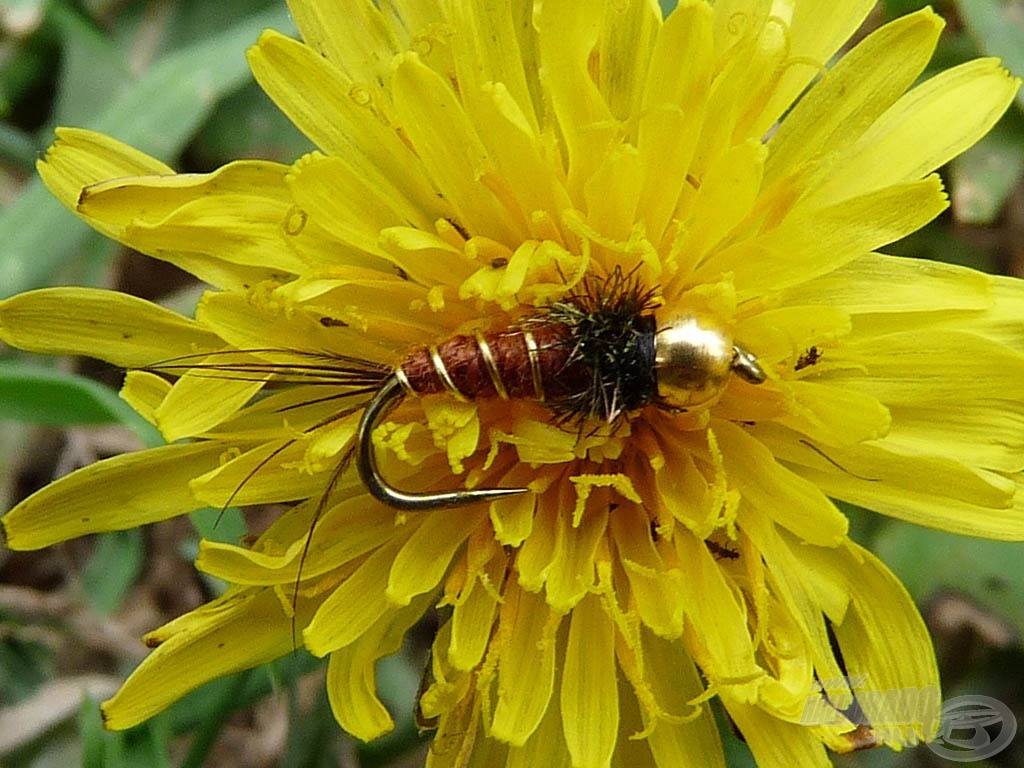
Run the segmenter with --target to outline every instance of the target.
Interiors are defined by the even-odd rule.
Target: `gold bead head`
[[[659,398],[662,403],[673,409],[685,410],[711,404],[722,394],[733,372],[752,384],[762,383],[766,377],[755,356],[746,350],[734,344],[730,334],[693,314],[673,317],[668,323],[659,323],[655,335],[655,369]]]

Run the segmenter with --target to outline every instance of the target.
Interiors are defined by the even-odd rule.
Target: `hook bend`
[[[393,487],[382,477],[377,464],[373,441],[373,431],[383,417],[404,398],[407,391],[397,375],[391,374],[380,389],[367,405],[357,429],[356,464],[362,482],[371,495],[383,503],[400,510],[413,511],[433,510],[483,502],[527,492],[529,488],[493,488],[427,493],[408,493]]]

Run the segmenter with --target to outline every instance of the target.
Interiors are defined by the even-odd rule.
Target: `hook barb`
[[[384,480],[377,465],[373,441],[373,431],[381,419],[404,398],[407,391],[396,374],[392,374],[368,404],[357,429],[356,464],[361,480],[371,495],[383,503],[399,510],[412,511],[425,511],[483,502],[527,492],[529,488],[494,488],[426,493],[408,493],[395,488]]]

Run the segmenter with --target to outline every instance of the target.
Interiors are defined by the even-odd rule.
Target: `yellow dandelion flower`
[[[291,2],[304,43],[267,31],[249,54],[258,83],[319,149],[290,166],[242,160],[205,175],[184,175],[103,135],[64,128],[38,169],[53,194],[96,229],[136,249],[184,268],[210,285],[191,320],[126,294],[80,288],[41,289],[0,302],[0,339],[24,349],[95,356],[128,369],[122,396],[163,432],[169,446],[99,461],[34,494],[2,519],[9,546],[27,550],[91,532],[129,528],[203,507],[279,502],[293,505],[250,547],[204,542],[196,565],[232,585],[222,597],[146,636],[154,650],[103,709],[109,728],[135,725],[210,679],[288,654],[296,642],[328,660],[327,687],[337,722],[362,740],[385,734],[393,722],[374,692],[374,666],[433,605],[443,611],[418,709],[437,729],[429,765],[675,766],[724,764],[709,700],[717,697],[762,766],[828,765],[827,751],[883,742],[895,748],[932,737],[938,716],[937,671],[926,630],[906,591],[876,558],[852,542],[834,498],[943,530],[1002,539],[1024,539],[1024,394],[1024,285],[953,266],[886,256],[875,251],[925,225],[948,205],[935,169],[983,136],[1012,101],[1019,84],[992,59],[976,60],[917,83],[938,39],[942,21],[927,9],[881,27],[828,67],[874,0],[684,0],[664,19],[653,1]],[[368,494],[367,478],[417,494],[486,489],[527,491],[456,506],[399,509]],[[896,723],[884,700],[859,694],[858,675],[875,691],[919,691],[917,719]],[[422,397],[391,386],[368,425],[363,409],[397,365]],[[355,449],[361,474],[342,461]]]

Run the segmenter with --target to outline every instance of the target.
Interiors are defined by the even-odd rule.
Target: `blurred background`
[[[110,695],[146,652],[138,637],[219,593],[223,586],[195,572],[191,564],[201,536],[233,542],[272,511],[212,510],[138,530],[83,539],[29,554],[0,550],[0,766],[7,768],[86,766],[288,766],[412,766],[422,764],[428,736],[419,736],[411,714],[432,631],[429,625],[412,634],[404,651],[381,662],[378,680],[398,726],[393,734],[373,744],[358,744],[339,731],[325,702],[322,664],[299,651],[276,664],[209,684],[152,721],[124,734],[102,731],[97,702]],[[189,314],[202,288],[170,265],[139,256],[93,233],[53,200],[34,174],[34,164],[52,140],[55,125],[82,126],[106,132],[184,171],[206,172],[234,158],[255,157],[289,162],[311,148],[252,82],[243,55],[264,27],[293,32],[287,12],[279,0],[0,0],[0,298],[45,285],[93,285],[127,291]],[[1024,717],[1024,546],[958,538],[849,509],[855,538],[878,553],[905,583],[921,607],[937,645],[946,698],[964,694],[992,695]],[[116,397],[122,373],[93,361],[31,357],[0,346],[0,513],[52,479],[105,456],[160,443],[159,436]],[[990,135],[943,171],[954,203],[944,217],[887,252],[953,262],[996,273],[1024,276],[1024,95]],[[1017,75],[1024,75],[1024,0],[939,0],[934,6],[948,21],[933,68],[937,70],[980,55],[1000,57]],[[898,754],[883,749],[835,759],[839,766],[934,766],[947,764],[923,747]],[[912,0],[888,0],[879,4],[863,32],[926,4]],[[1009,748],[980,765],[1024,766],[1024,734]],[[750,766],[750,754],[725,725],[723,733],[732,766]]]

